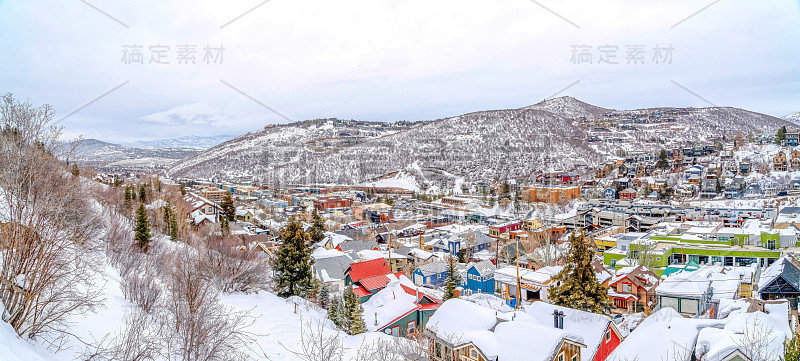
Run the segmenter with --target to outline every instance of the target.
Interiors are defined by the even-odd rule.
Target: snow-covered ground
[[[350,336],[336,329],[326,316],[326,311],[318,306],[300,298],[285,299],[265,291],[254,294],[235,293],[221,296],[221,303],[236,311],[249,312],[253,322],[246,330],[254,338],[247,351],[252,360],[261,360],[265,354],[273,361],[292,360],[299,359],[293,352],[301,351],[301,328],[316,330],[321,325],[325,335],[339,335],[345,349],[344,360],[348,360],[355,356],[355,352],[362,344],[392,337],[382,333],[370,332],[360,335]],[[96,312],[70,317],[73,327],[68,331],[78,338],[70,338],[64,349],[54,352],[39,342],[18,338],[9,324],[0,321],[0,360],[9,361],[37,361],[41,360],[64,361],[77,359],[82,353],[85,347],[83,342],[96,343],[106,337],[112,337],[124,328],[125,318],[136,307],[123,297],[120,286],[120,276],[116,269],[108,265],[97,279],[97,285],[101,287],[105,301],[104,307]]]
[[[338,330],[326,316],[326,311],[307,301],[296,297],[285,299],[268,292],[260,292],[256,294],[230,294],[222,297],[222,303],[238,311],[247,311],[256,319],[247,330],[254,335],[254,341],[249,352],[253,359],[265,354],[273,361],[298,360],[297,356],[291,352],[299,352],[302,346],[301,329],[310,327],[315,330],[321,325],[325,335],[337,335],[341,337],[345,350],[344,360],[348,360],[354,357],[357,350],[364,342],[373,342],[378,339],[391,337],[382,333],[370,332],[360,335],[350,336]]]
[[[367,182],[360,184],[361,186],[376,187],[388,187],[404,189],[415,192],[419,192],[420,188],[414,176],[404,171],[401,171],[391,177],[381,179],[371,182]]]

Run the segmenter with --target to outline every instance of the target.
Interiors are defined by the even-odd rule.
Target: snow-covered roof
[[[338,234],[333,232],[324,232],[325,238],[321,242],[323,245],[331,241],[332,247],[335,247],[342,243],[354,240],[350,237],[342,234]]]
[[[676,311],[670,308],[663,308],[644,319],[624,341],[608,356],[607,361],[622,361],[640,359],[643,355],[647,355],[647,359],[657,360],[686,361],[691,360],[692,351],[700,329],[704,327],[723,326],[724,322],[717,320],[708,320],[684,318]]]
[[[427,260],[434,256],[434,254],[430,252],[428,252],[418,248],[412,248],[409,252],[409,254],[417,258]]]
[[[550,266],[548,267],[544,267],[538,270],[534,271],[524,268],[519,268],[519,276],[521,280],[543,285],[547,283],[564,268],[561,266]],[[517,274],[517,266],[506,266],[495,271],[495,279],[508,282],[516,282]]]
[[[763,291],[764,288],[768,286],[777,278],[783,274],[785,269],[787,272],[786,278],[788,282],[793,283],[793,286],[798,287],[798,271],[800,271],[796,266],[796,262],[792,262],[790,258],[792,256],[783,256],[776,261],[762,272],[758,283],[760,287],[759,292]]]
[[[327,249],[319,247],[312,252],[311,257],[316,260],[318,260],[326,258],[342,256],[347,256],[344,252],[334,249]]]
[[[763,332],[764,338],[758,342],[764,342],[763,346],[765,353],[769,353],[768,357],[776,359],[784,354],[782,345],[792,336],[792,329],[788,321],[789,307],[789,302],[765,304],[764,311],[747,312],[751,304],[744,300],[733,300],[720,303],[720,313],[725,312],[724,327],[718,328],[708,327],[703,329],[699,332],[694,352],[696,359],[711,360],[720,360],[747,343],[744,339],[746,333]]]
[[[563,340],[567,339],[583,345],[583,338],[574,333],[548,326],[544,326],[538,323],[535,318],[523,312],[501,313],[465,300],[457,299],[452,299],[445,302],[429,320],[426,328],[438,337],[455,345],[461,345],[471,342],[485,355],[490,359],[528,361],[551,360]]]
[[[536,320],[539,324],[552,327],[553,323],[553,312],[557,310],[564,313],[563,324],[563,330],[574,333],[582,337],[587,349],[583,349],[581,353],[581,361],[589,361],[594,359],[595,353],[612,321],[610,317],[603,315],[568,308],[537,301],[530,305],[525,307],[525,312]]]
[[[445,261],[438,261],[425,264],[418,267],[417,270],[425,276],[447,272],[448,267],[448,263]]]
[[[407,257],[399,253],[395,252],[391,252],[378,250],[364,250],[356,252],[360,260],[369,260],[381,258],[387,259],[391,258],[392,259],[406,259]]]
[[[389,284],[383,289],[372,296],[363,306],[364,311],[363,314],[368,331],[375,331],[380,329],[399,317],[417,308],[415,296],[408,293],[404,290],[399,280],[392,274],[386,276],[390,279]]]
[[[485,260],[475,263],[470,263],[467,268],[474,267],[480,276],[487,277],[493,275],[496,269],[495,265],[491,261],[487,260]]]
[[[157,209],[168,206],[167,202],[161,199],[159,199],[144,207],[149,210]]]
[[[208,221],[212,223],[216,223],[216,217],[213,215],[207,215],[200,210],[196,210],[190,214],[190,216],[194,224],[200,224],[204,221]]]
[[[656,289],[657,294],[661,295],[700,299],[705,294],[709,291],[712,291],[711,299],[717,301],[724,299],[731,299],[737,296],[740,285],[745,272],[743,270],[737,271],[737,268],[745,268],[743,267],[704,266],[696,271],[685,271],[672,274],[661,282],[661,283]]]

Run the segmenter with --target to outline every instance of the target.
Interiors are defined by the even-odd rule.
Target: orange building
[[[581,194],[580,190],[580,186],[550,186],[542,185],[540,186],[533,186],[523,187],[522,192],[522,196],[523,200],[533,202],[541,202],[555,204],[560,203],[579,198]]]

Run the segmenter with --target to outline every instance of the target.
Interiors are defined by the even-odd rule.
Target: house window
[[[560,361],[564,361],[565,359],[563,351],[560,355],[559,353],[557,360]]]
[[[392,328],[392,336],[399,337],[399,326],[396,326]]]
[[[471,352],[471,356],[473,359],[477,359],[478,357],[477,351],[474,349],[472,349]]]
[[[435,353],[437,358],[441,358],[442,354],[441,344],[440,342],[436,342],[435,345]]]
[[[700,310],[699,306],[699,302],[698,300],[688,299],[681,299],[680,302],[680,310],[678,310],[682,313],[692,314],[696,314]]]
[[[631,284],[627,283],[623,283],[623,292],[631,292]]]
[[[571,361],[576,361],[578,360],[578,356],[577,355],[573,355],[571,359]]]
[[[607,330],[605,334],[605,342],[606,342],[610,341],[611,337],[611,331],[609,330]]]
[[[407,334],[410,335],[414,334],[416,330],[415,325],[415,321],[409,321],[408,324]]]

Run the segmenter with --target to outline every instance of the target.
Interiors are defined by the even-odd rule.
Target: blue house
[[[800,133],[786,133],[785,136],[785,145],[788,146],[792,146],[792,147],[800,145]]]
[[[495,266],[491,261],[485,260],[480,262],[468,264],[466,271],[466,280],[465,289],[469,290],[473,293],[486,293],[493,294],[495,290],[494,278]]]
[[[703,170],[701,166],[697,165],[695,165],[684,171],[684,175],[685,179],[689,179],[690,177],[694,175],[700,177],[698,176],[702,176],[702,174]]]
[[[459,252],[463,246],[463,240],[456,235],[453,235],[448,238],[442,238],[434,240],[430,245],[432,248],[433,252],[443,252],[448,253],[453,256],[458,256]]]
[[[750,162],[746,160],[745,160],[740,163],[740,167],[739,172],[740,174],[745,176],[749,174],[751,172],[752,166]]]
[[[437,286],[443,284],[447,275],[448,266],[446,261],[438,261],[436,262],[428,263],[418,267],[412,274],[414,284],[419,285],[427,284]]]
[[[744,192],[744,197],[752,198],[755,197],[761,197],[763,194],[760,185],[756,184],[752,184],[746,188]]]
[[[616,191],[614,188],[608,187],[610,188],[606,188],[603,192],[603,198],[605,199],[612,200],[616,198]]]

